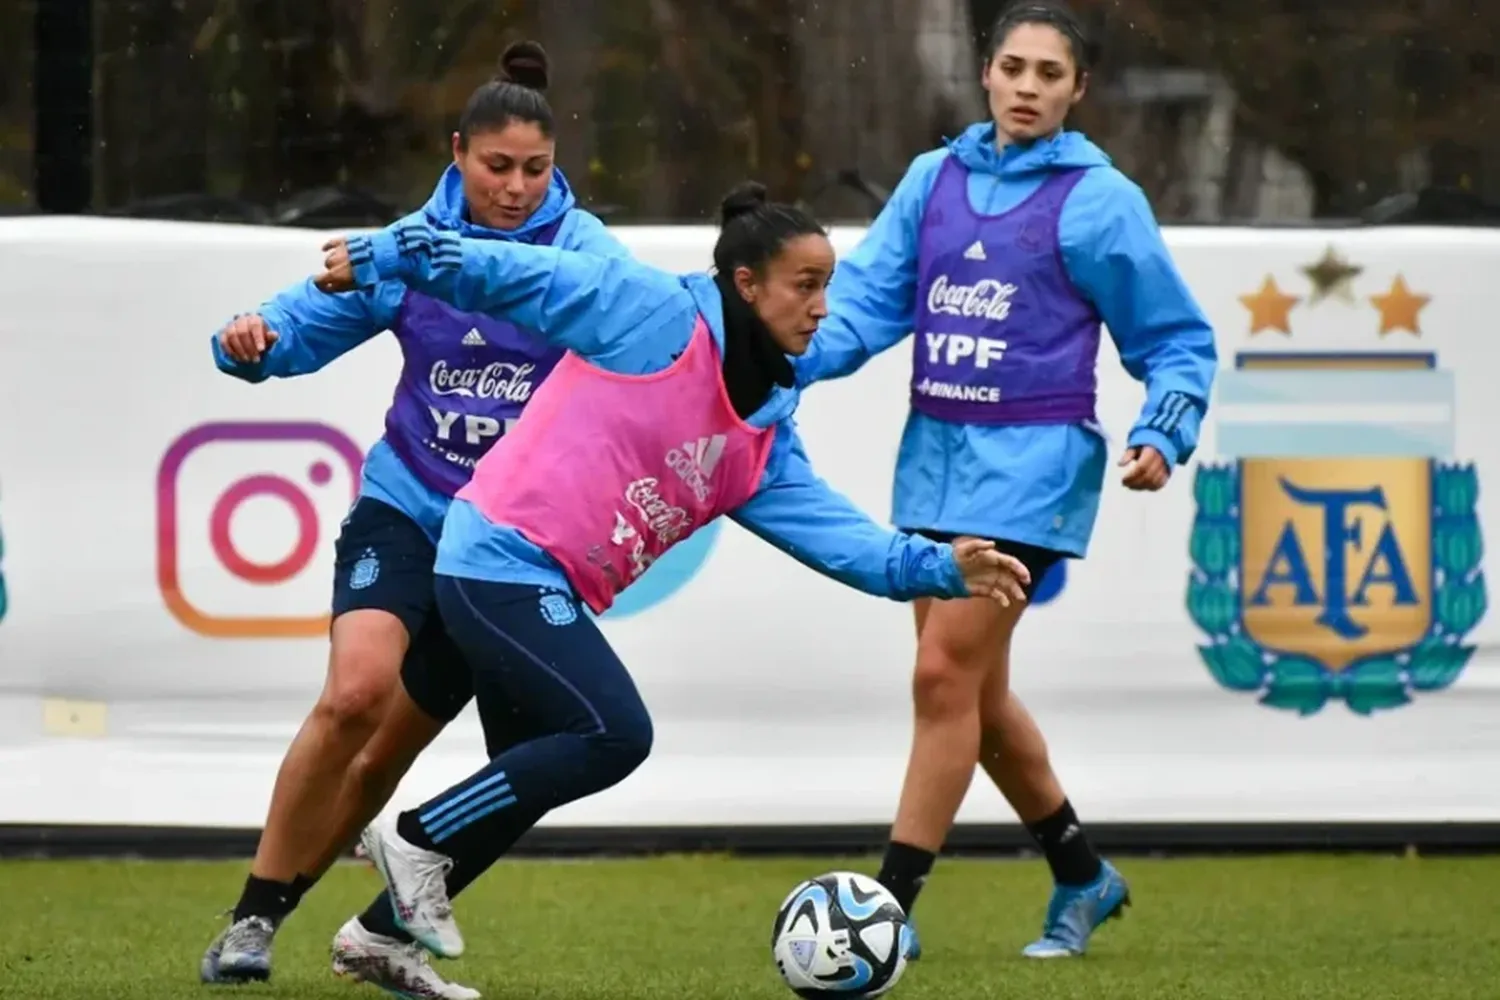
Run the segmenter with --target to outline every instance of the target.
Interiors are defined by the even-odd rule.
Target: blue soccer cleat
[[[1073,957],[1085,954],[1093,932],[1107,920],[1123,915],[1123,909],[1131,903],[1128,883],[1114,866],[1106,860],[1098,877],[1091,883],[1081,887],[1056,885],[1048,908],[1042,937],[1025,947],[1022,953],[1025,957],[1041,959]]]

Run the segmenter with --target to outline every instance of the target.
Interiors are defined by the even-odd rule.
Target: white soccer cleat
[[[479,1000],[481,994],[474,989],[444,980],[432,967],[428,956],[421,946],[369,932],[356,917],[346,922],[336,935],[332,945],[332,969],[336,975],[371,984],[393,995],[411,1000]]]
[[[369,858],[383,877],[391,896],[397,924],[420,944],[439,957],[456,958],[464,952],[464,941],[452,913],[452,906],[447,894],[445,879],[454,861],[445,855],[418,847],[404,840],[399,834],[394,817],[382,817],[371,823],[360,836]]]

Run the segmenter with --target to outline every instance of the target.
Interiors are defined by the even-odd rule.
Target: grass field
[[[927,952],[891,995],[909,1000],[982,998],[1160,1000],[1370,1000],[1474,1000],[1500,994],[1500,859],[1409,859],[1381,857],[1277,857],[1239,860],[1125,860],[1135,903],[1125,919],[1107,925],[1084,960],[1031,964],[1017,953],[1037,930],[1048,884],[1044,866],[1034,862],[944,860],[917,909]],[[439,965],[447,976],[480,989],[488,1000],[742,1000],[791,998],[772,968],[767,941],[774,909],[797,879],[841,867],[873,872],[874,859],[746,860],[707,856],[581,862],[518,861],[500,865],[458,901],[456,912],[469,944],[466,957]],[[314,891],[278,937],[275,976],[269,985],[207,988],[197,984],[195,965],[243,880],[244,863],[82,862],[0,862],[0,997],[30,1000],[170,1000],[228,994],[246,1000],[379,1000],[380,991],[339,980],[328,971],[327,949],[336,926],[367,902],[379,882],[359,865],[340,866]]]

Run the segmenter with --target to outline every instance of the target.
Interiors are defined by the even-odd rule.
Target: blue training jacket
[[[808,353],[796,362],[799,385],[850,375],[875,355],[904,341],[915,324],[919,237],[925,207],[944,160],[954,155],[969,169],[968,197],[976,213],[1000,214],[1032,195],[1051,171],[1088,168],[1065,202],[1059,222],[1060,253],[1075,287],[1099,310],[1129,375],[1146,385],[1145,405],[1126,439],[1128,446],[1152,446],[1171,464],[1184,464],[1194,452],[1218,363],[1212,328],[1174,265],[1144,194],[1080,133],[1064,131],[1051,138],[996,149],[993,122],[970,126],[956,141],[917,157],[858,247],[840,262],[830,288],[829,317],[823,321]],[[897,525],[1011,540],[1085,556],[1110,458],[1100,429],[1078,425],[984,426],[949,423],[911,412],[899,448],[893,491],[893,519]]]
[[[615,259],[545,247],[465,239],[418,224],[401,224],[349,243],[357,283],[366,287],[394,277],[461,310],[485,313],[521,325],[611,373],[644,376],[666,369],[688,345],[700,314],[706,319],[722,354],[724,333],[721,294],[708,274],[674,275],[627,258]],[[800,390],[775,386],[767,402],[747,420],[752,426],[777,428],[759,491],[729,516],[739,524],[816,571],[872,595],[904,600],[920,596],[957,597],[968,593],[950,546],[887,530],[814,474],[792,420]],[[549,555],[509,527],[493,525],[469,503],[457,500],[450,509],[439,546],[437,571],[444,575],[572,590],[561,568]]]
[[[310,278],[277,294],[258,309],[268,328],[280,336],[256,364],[238,364],[225,354],[215,334],[212,340],[215,362],[222,371],[251,383],[270,378],[288,378],[312,373],[394,325],[407,289],[400,280],[383,281],[373,287],[334,295],[317,289]],[[607,256],[628,257],[628,251],[595,216],[579,207],[562,171],[555,168],[550,189],[540,208],[516,230],[494,230],[469,222],[458,167],[449,165],[425,206],[402,221],[420,221],[479,240],[523,241],[565,216],[554,239],[556,245]],[[360,493],[395,507],[416,522],[435,543],[452,497],[434,491],[420,481],[382,438],[365,457]]]

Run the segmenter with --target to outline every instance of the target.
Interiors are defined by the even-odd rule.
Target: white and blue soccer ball
[[[892,989],[901,978],[907,965],[908,930],[904,911],[891,893],[875,880],[859,873],[836,871],[804,881],[793,889],[777,912],[772,934],[772,954],[780,975],[795,994],[808,1000],[837,996],[853,998],[878,997]]]

